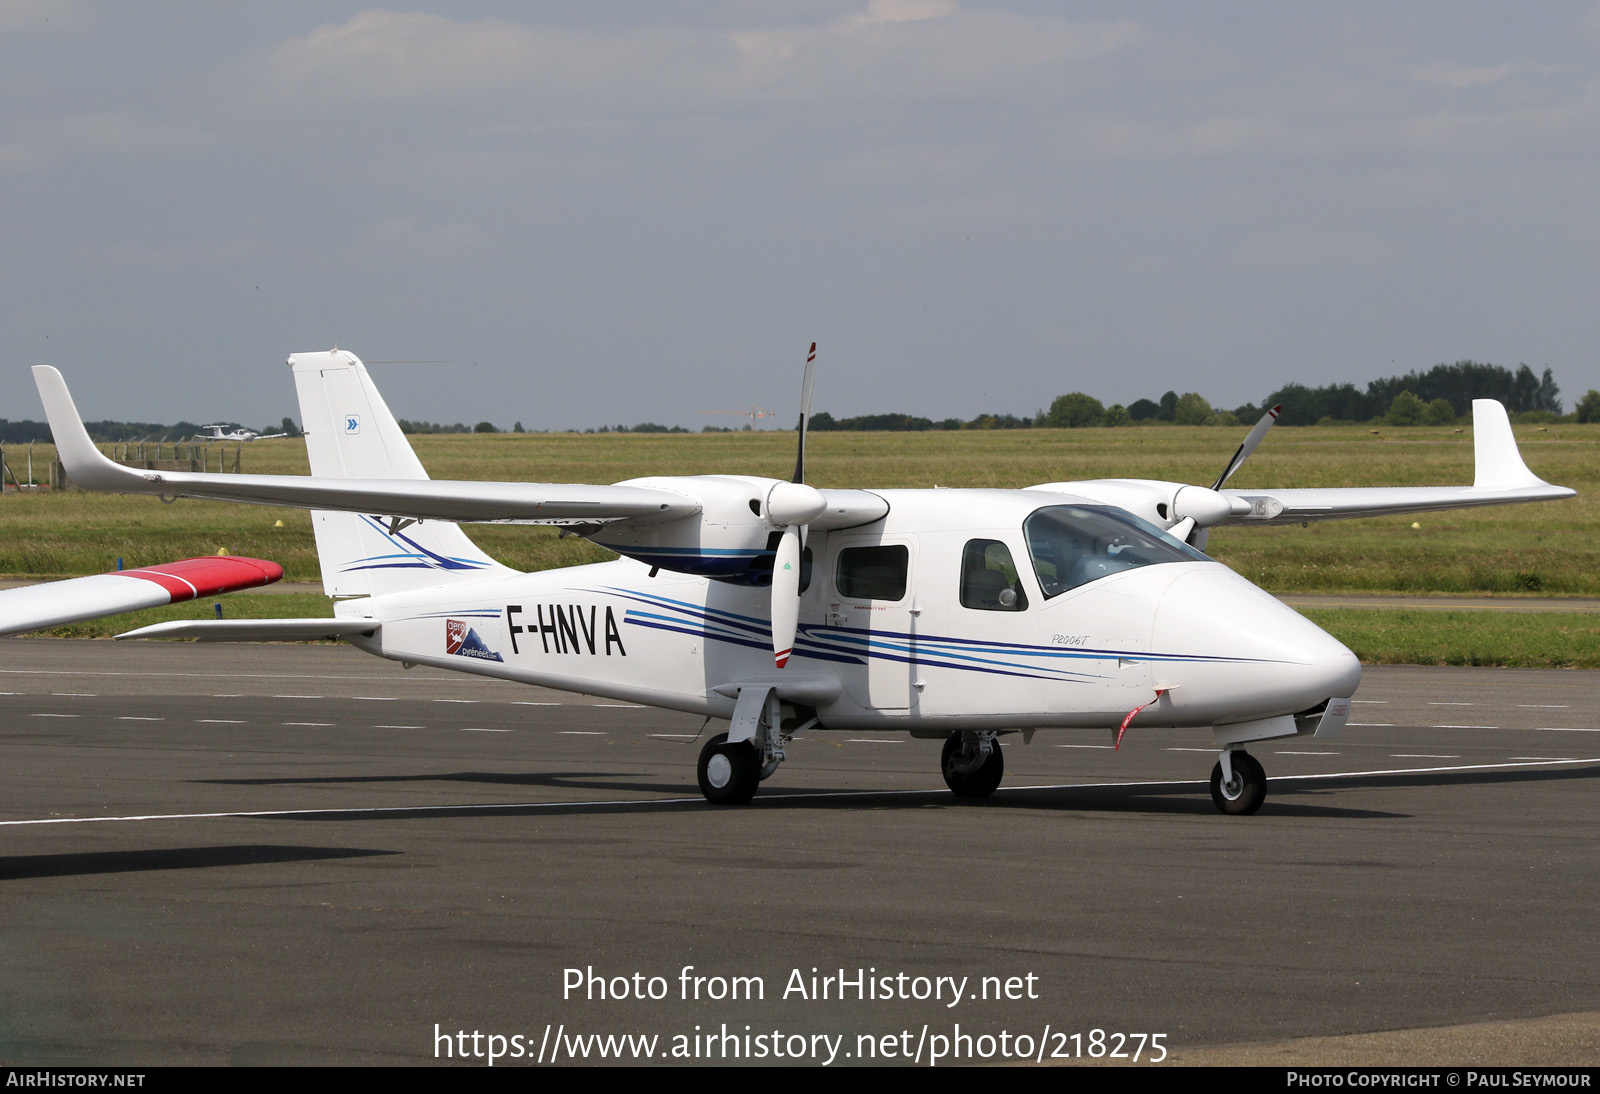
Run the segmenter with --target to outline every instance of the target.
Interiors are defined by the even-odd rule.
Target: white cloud
[[[1460,65],[1448,62],[1436,62],[1411,69],[1409,75],[1415,81],[1431,85],[1455,88],[1481,87],[1502,80],[1513,72],[1512,65],[1506,64],[1490,67],[1476,67]]]
[[[949,0],[874,0],[861,10],[817,23],[713,29],[660,26],[617,30],[581,30],[490,20],[459,22],[435,15],[370,10],[281,44],[268,56],[268,81],[275,94],[300,101],[413,102],[520,92],[534,109],[551,114],[576,95],[590,108],[599,103],[645,109],[691,105],[734,105],[751,100],[834,101],[865,97],[897,100],[954,97],[1022,87],[1032,75],[1052,74],[1135,44],[1145,31],[1130,21],[1077,23],[1050,16],[1029,16],[996,9],[962,9]]]

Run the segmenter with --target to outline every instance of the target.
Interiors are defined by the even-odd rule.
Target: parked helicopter
[[[1267,433],[1276,411],[1262,417],[1212,487],[1136,478],[1054,482],[1019,490],[820,490],[804,483],[815,344],[804,373],[798,457],[790,480],[726,475],[639,478],[612,485],[431,481],[357,356],[341,350],[291,355],[312,475],[262,476],[139,471],[111,463],[90,442],[61,374],[47,365],[33,370],[67,473],[84,488],[310,508],[333,619],[213,620],[156,624],[121,635],[250,640],[337,637],[379,656],[730,720],[699,754],[698,783],[709,802],[742,805],[787,757],[792,737],[804,730],[900,730],[944,742],[940,768],[951,791],[970,798],[992,794],[1004,776],[1000,734],[1055,729],[1126,732],[1129,724],[1206,729],[1220,752],[1211,776],[1212,799],[1224,813],[1253,814],[1266,798],[1266,773],[1242,745],[1300,734],[1337,735],[1347,721],[1361,666],[1343,644],[1202,551],[1209,527],[1322,520],[1566,498],[1575,491],[1543,482],[1525,466],[1500,403],[1474,402],[1475,483],[1468,487],[1223,490],[1226,481]],[[521,574],[485,555],[457,525],[474,521],[556,525],[619,553],[618,561]]]

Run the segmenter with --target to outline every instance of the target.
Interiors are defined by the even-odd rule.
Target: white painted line
[[[1113,749],[1115,746],[1102,744],[1059,744],[1054,747],[1063,748],[1092,749]]]
[[[693,740],[698,738],[699,734],[676,734],[655,733],[647,735],[651,738]],[[803,739],[804,738],[794,737],[790,741]]]
[[[1335,752],[1295,751],[1276,751],[1274,755],[1297,756],[1331,756],[1338,755],[1341,753]]]
[[[604,708],[633,709],[650,709],[647,707],[639,704],[619,703],[597,703],[593,706]]]
[[[1459,754],[1454,755],[1440,754],[1391,754],[1393,758],[1443,758],[1456,759],[1461,758]]]
[[[1427,705],[1462,706],[1471,706],[1476,704],[1469,702],[1457,702],[1435,701],[1429,701]]]
[[[545,706],[560,706],[565,704],[560,702],[550,701],[512,701],[512,705]]]
[[[30,716],[36,717],[55,718],[78,718],[79,714],[51,713],[34,713]]]
[[[1533,761],[1556,762],[1566,760],[1571,758],[1531,756],[1514,756],[1509,758],[1514,761]]]
[[[674,804],[703,805],[712,810],[700,795],[689,797],[618,799],[481,804],[467,803],[425,806],[343,808],[75,817],[0,820],[0,827],[209,819],[284,818],[367,814],[426,815],[442,813],[493,812],[606,807],[657,807]],[[1279,780],[1289,782],[1329,781],[1343,779],[1580,764],[1600,764],[1600,756],[1580,759],[1395,769],[1285,776]],[[782,802],[865,797],[950,797],[948,789],[940,789],[837,791],[814,793],[771,793],[759,795],[751,808],[759,808],[761,802]],[[1139,789],[1147,787],[1206,787],[1205,780],[1121,781],[1003,787],[996,792],[1002,799],[1009,793],[1085,789]]]
[[[291,699],[306,699],[315,700],[324,698],[320,695],[281,694],[271,696],[272,698]]]
[[[164,721],[165,719],[160,717],[144,716],[118,716],[117,720],[123,720],[151,722]]]
[[[1214,748],[1175,747],[1167,747],[1166,751],[1190,752],[1203,753],[1216,753],[1221,750]]]
[[[1395,723],[1355,723],[1351,722],[1346,725],[1352,727],[1393,727]]]
[[[429,701],[444,703],[473,704],[480,702],[480,700],[466,699],[442,698],[437,698]]]
[[[598,736],[609,735],[604,731],[559,731],[561,735],[593,735]]]
[[[195,724],[248,724],[245,720],[222,719],[197,719]]]
[[[906,743],[900,739],[880,739],[858,738],[856,739],[846,739],[846,743],[873,743],[896,744],[901,744]]]
[[[1431,727],[1432,728],[1467,729],[1496,730],[1502,728],[1497,726],[1484,725],[1438,724]]]
[[[213,696],[213,698],[227,698],[242,697],[242,694],[238,693],[233,693],[229,694],[218,694]]]
[[[96,697],[98,693],[74,693],[52,692],[51,695],[61,697]]]
[[[371,701],[398,701],[398,697],[388,696],[351,696],[350,698],[354,700]]]
[[[375,725],[370,728],[379,729],[422,729],[426,727],[418,725]]]
[[[1352,703],[1357,704],[1380,705],[1387,705],[1390,701],[1368,700],[1352,700]]]
[[[1568,709],[1568,705],[1564,704],[1517,704],[1518,707],[1524,709]]]
[[[285,722],[280,725],[291,727],[332,727],[334,723],[296,722]]]
[[[459,731],[466,732],[503,733],[508,733],[512,730],[500,728],[486,728],[464,727]]]
[[[1600,732],[1600,729],[1581,727],[1538,727],[1538,731],[1563,732]]]

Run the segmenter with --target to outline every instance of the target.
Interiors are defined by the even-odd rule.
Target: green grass
[[[1306,609],[1302,613],[1346,645],[1363,663],[1600,669],[1600,615],[1589,613],[1505,613],[1501,612],[1386,609]]]

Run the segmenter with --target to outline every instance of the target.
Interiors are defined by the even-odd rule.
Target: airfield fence
[[[228,446],[178,442],[125,442],[104,445],[100,448],[114,462],[137,469],[176,471],[196,473],[241,473],[242,443],[229,450]],[[0,446],[0,486],[5,492],[72,489],[72,485],[60,460],[53,457],[48,461],[48,478],[42,481],[36,477],[31,441],[26,447],[25,467],[20,478],[4,446]]]

